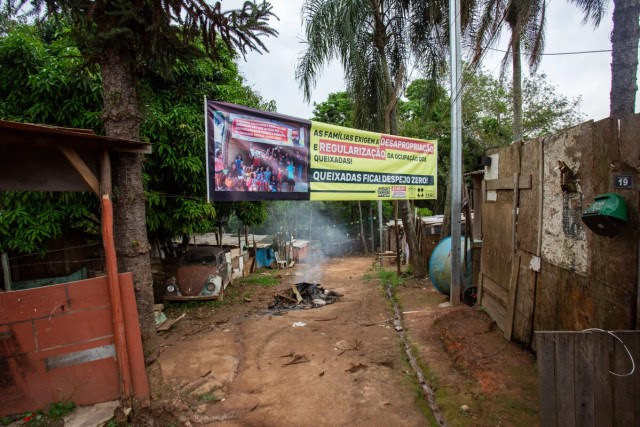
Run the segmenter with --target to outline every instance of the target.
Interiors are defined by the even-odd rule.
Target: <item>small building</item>
[[[132,273],[118,273],[113,233],[111,193],[110,152],[151,153],[151,144],[99,136],[89,130],[61,128],[0,120],[0,190],[49,191],[90,191],[100,198],[102,206],[102,244],[104,249],[106,274],[98,277],[24,290],[12,290],[10,267],[2,269],[4,292],[0,292],[0,403],[0,416],[43,409],[51,402],[69,399],[80,406],[112,400],[136,398],[144,403],[150,398],[145,367]]]

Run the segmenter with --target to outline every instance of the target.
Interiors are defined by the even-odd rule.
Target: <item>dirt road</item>
[[[404,360],[397,335],[390,325],[389,307],[376,282],[364,277],[372,263],[372,258],[355,257],[332,261],[306,270],[298,266],[273,287],[254,286],[250,292],[243,288],[235,298],[240,302],[222,307],[189,309],[187,317],[161,338],[164,344],[161,353],[152,366],[153,410],[156,417],[177,425],[332,425],[428,425],[423,404],[413,382],[413,376]],[[322,283],[324,287],[344,294],[340,301],[317,309],[288,311],[281,315],[270,315],[265,309],[275,294],[302,280]]]

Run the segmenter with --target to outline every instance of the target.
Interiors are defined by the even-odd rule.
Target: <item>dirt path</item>
[[[298,275],[283,276],[280,285],[267,289],[259,287],[248,294],[240,294],[237,299],[248,302],[210,310],[191,310],[186,321],[176,324],[175,330],[163,337],[164,347],[153,367],[154,410],[157,416],[181,425],[368,425],[428,425],[422,403],[402,353],[397,335],[389,325],[389,307],[375,281],[363,278],[373,262],[370,258],[354,257],[329,261],[323,266],[307,269],[297,267]],[[342,293],[344,298],[334,304],[315,309],[290,311],[278,316],[268,314],[264,309],[274,294],[303,279],[313,282],[314,275],[325,288]],[[305,326],[293,326],[299,321]]]

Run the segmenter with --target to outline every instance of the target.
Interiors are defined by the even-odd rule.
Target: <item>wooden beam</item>
[[[509,177],[505,178],[501,178],[489,180],[485,180],[486,184],[486,191],[499,190],[510,190],[514,188],[513,178]],[[531,174],[520,175],[518,189],[532,189],[532,178]]]
[[[107,275],[108,285],[110,300],[114,341],[116,350],[121,398],[128,399],[132,394],[132,389],[130,363],[125,334],[125,327],[121,294],[117,268],[117,260],[114,240],[113,227],[113,210],[112,203],[108,195],[104,195],[101,200],[102,206],[102,237],[105,256],[105,267]]]
[[[80,175],[87,185],[96,195],[100,196],[100,184],[98,180],[83,160],[73,148],[59,146],[59,149],[68,161]]]
[[[112,195],[112,189],[111,172],[110,159],[109,152],[105,150],[101,153],[100,158],[100,175],[101,191],[101,195],[108,195],[110,198]]]
[[[518,210],[519,204],[519,181],[520,173],[516,172],[513,178],[513,190],[512,217],[512,230],[511,241],[512,239],[511,248],[512,254],[516,253],[517,246],[517,242],[516,238],[517,228]]]
[[[11,279],[11,274],[9,262],[8,253],[3,253],[0,255],[1,259],[1,264],[3,269],[4,285],[4,290],[7,291],[11,291],[12,289],[11,284],[12,286]]]
[[[517,289],[519,280],[520,255],[514,255],[512,258],[510,282],[509,285],[509,299],[507,303],[507,307],[504,332],[504,339],[511,340],[512,336],[515,312]]]

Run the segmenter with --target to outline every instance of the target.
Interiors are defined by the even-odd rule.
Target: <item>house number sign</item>
[[[633,176],[631,175],[615,175],[614,180],[614,188],[621,189],[632,189],[633,187]]]

